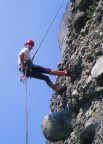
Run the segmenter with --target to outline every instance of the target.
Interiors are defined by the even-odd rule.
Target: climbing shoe
[[[61,87],[58,91],[58,94],[62,95],[64,91],[65,92],[67,90],[67,86],[65,86]]]

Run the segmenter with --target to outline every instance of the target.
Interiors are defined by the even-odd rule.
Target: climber
[[[25,70],[26,72],[26,77],[30,77],[40,79],[45,81],[49,87],[53,89],[53,90],[59,94],[61,94],[66,90],[66,86],[61,87],[63,88],[57,89],[57,88],[51,81],[47,75],[43,75],[46,74],[47,74],[59,76],[70,76],[70,68],[65,69],[64,71],[54,70],[49,68],[45,68],[41,66],[33,64],[32,59],[31,59],[29,54],[32,49],[33,49],[34,45],[34,41],[32,40],[27,40],[25,44],[23,49],[20,52],[18,56],[19,71],[20,71],[22,75],[21,76],[22,78],[25,77]]]

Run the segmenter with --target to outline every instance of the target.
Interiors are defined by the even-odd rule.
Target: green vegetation
[[[98,1],[100,0],[92,0],[86,12],[88,20],[89,19],[91,19],[92,18],[98,4]]]

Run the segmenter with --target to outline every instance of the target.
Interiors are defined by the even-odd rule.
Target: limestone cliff
[[[42,128],[44,135],[47,139],[46,144],[103,144],[103,0],[71,0],[71,10],[69,6],[66,7],[66,11],[61,22],[59,37],[60,48],[62,52],[62,58],[58,66],[59,69],[63,69],[71,65],[71,77],[57,77],[55,84],[59,87],[63,85],[67,85],[67,91],[64,92],[62,96],[55,93],[52,95],[50,109],[51,107],[51,113],[45,117],[42,124]],[[69,10],[68,18],[66,14]],[[66,37],[64,41],[62,35]],[[63,18],[66,16],[67,19]],[[62,24],[66,22],[66,24]]]

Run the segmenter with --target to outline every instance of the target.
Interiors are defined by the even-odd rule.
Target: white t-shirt
[[[19,56],[22,52],[24,55],[24,61],[30,60],[30,55],[29,54],[30,52],[28,48],[23,48],[20,52],[18,56],[18,64],[21,64],[19,57]]]

